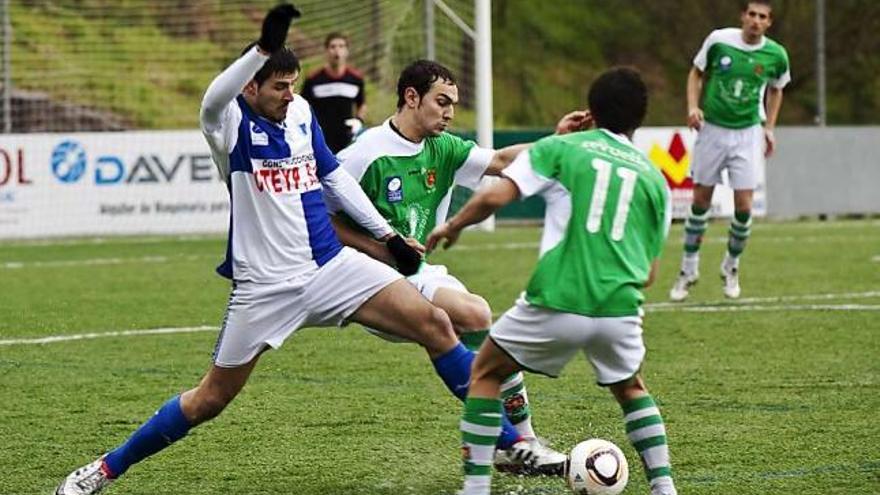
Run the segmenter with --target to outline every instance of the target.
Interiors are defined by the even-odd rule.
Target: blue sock
[[[470,381],[472,363],[475,357],[475,353],[467,349],[460,341],[457,346],[446,353],[434,359],[433,363],[435,370],[449,390],[458,398],[463,401],[467,398],[467,393]],[[507,449],[522,438],[505,414],[502,418],[502,431],[497,443],[497,448]]]
[[[146,422],[128,438],[124,444],[107,454],[104,460],[106,466],[113,477],[119,477],[132,465],[160,451],[185,436],[190,429],[190,425],[183,414],[180,403],[179,394],[167,402]]]

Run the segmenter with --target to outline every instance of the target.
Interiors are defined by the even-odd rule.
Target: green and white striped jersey
[[[625,137],[602,129],[542,138],[527,151],[523,153],[502,173],[517,185],[522,197],[540,194],[547,202],[540,258],[528,284],[525,296],[528,303],[556,310],[596,317],[607,317],[636,315],[643,300],[641,289],[649,274],[652,262],[660,255],[667,235],[671,216],[668,187],[664,178],[644,154]]]

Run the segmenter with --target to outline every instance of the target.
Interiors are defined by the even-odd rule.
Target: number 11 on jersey
[[[591,163],[596,173],[596,178],[586,224],[586,230],[591,233],[596,233],[600,231],[604,209],[611,183],[611,177],[612,163],[599,158],[594,158]],[[620,178],[622,183],[611,230],[611,239],[616,242],[623,239],[628,214],[638,174],[636,171],[622,167],[616,169],[616,175]]]

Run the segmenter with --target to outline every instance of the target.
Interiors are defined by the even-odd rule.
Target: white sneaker
[[[104,469],[103,456],[93,462],[76,470],[67,476],[63,482],[56,488],[55,495],[89,495],[96,494],[115,480],[108,477]]]
[[[689,288],[696,284],[699,278],[699,272],[694,272],[689,274],[681,270],[669,293],[669,297],[672,301],[677,302],[685,300],[689,294]]]
[[[494,465],[497,471],[531,475],[563,476],[567,456],[546,446],[539,439],[526,439],[518,442],[506,450],[496,450],[495,454]]]
[[[734,299],[740,297],[741,290],[738,278],[738,267],[728,267],[726,263],[722,263],[720,270],[723,287],[723,292],[726,297]]]

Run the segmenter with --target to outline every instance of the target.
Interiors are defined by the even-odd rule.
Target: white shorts
[[[764,131],[761,124],[742,129],[729,129],[704,122],[698,134],[694,148],[691,163],[691,173],[693,181],[697,184],[711,186],[722,184],[722,171],[726,169],[728,173],[729,185],[734,190],[753,190],[758,188],[760,165],[764,159]]]
[[[351,315],[371,297],[390,284],[403,277],[394,269],[353,249],[346,247],[330,261],[308,276],[267,284],[242,281],[234,283],[223,324],[214,350],[214,364],[221,367],[237,367],[249,362],[267,346],[278,348],[295,331],[305,326],[342,326]]]
[[[453,276],[448,274],[447,268],[442,265],[434,265],[424,264],[417,274],[407,277],[407,280],[413,284],[428,301],[433,302],[436,291],[440,288],[446,288],[466,293],[469,293],[463,283]],[[366,331],[385,340],[396,343],[411,343],[412,341],[368,327],[364,327]]]
[[[570,313],[556,311],[532,305],[521,296],[513,307],[506,312],[492,327],[489,334],[494,343],[525,369],[556,378],[578,350],[582,351],[594,370],[599,385],[609,385],[624,381],[635,375],[640,368],[646,352],[642,337],[642,316],[614,317],[591,317]]]

